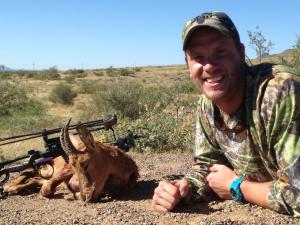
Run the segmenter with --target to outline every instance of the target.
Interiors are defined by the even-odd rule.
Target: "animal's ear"
[[[87,151],[94,150],[96,147],[95,142],[93,136],[89,130],[84,126],[82,125],[78,125],[76,128],[80,138],[82,142],[83,142],[87,149]]]
[[[69,134],[70,140],[76,149],[77,151],[81,152],[85,152],[86,150],[86,148],[82,141],[78,138],[78,136],[73,134]]]

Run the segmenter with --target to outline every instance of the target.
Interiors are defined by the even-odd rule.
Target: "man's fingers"
[[[188,194],[189,188],[189,184],[187,180],[186,179],[182,179],[180,182],[179,190],[181,198],[183,198]]]
[[[180,194],[177,186],[176,186],[169,181],[164,180],[160,182],[158,188],[162,189],[164,191],[170,195],[176,197],[180,197]]]
[[[155,211],[162,212],[168,212],[169,210],[160,205],[152,203],[152,205]]]
[[[154,195],[153,200],[153,204],[151,204],[155,207],[154,208],[157,206],[161,206],[161,207],[166,209],[166,210],[170,211],[174,208],[175,204],[176,206],[175,201],[173,201],[171,202],[166,199],[165,199],[158,195]]]
[[[159,187],[155,189],[155,196],[159,197],[159,199],[161,199],[167,202],[172,203],[177,203],[179,198],[180,198],[179,194],[177,194],[178,190],[175,195],[172,194],[161,187]]]
[[[179,187],[176,186],[172,184],[173,183],[165,180],[160,182],[158,187],[154,190],[154,193],[152,203],[153,208],[157,211],[164,212],[170,211],[174,208],[181,198],[179,190]]]
[[[227,168],[225,165],[219,164],[214,164],[214,165],[210,167],[210,171],[212,172],[216,172],[220,170],[224,170],[222,169]]]

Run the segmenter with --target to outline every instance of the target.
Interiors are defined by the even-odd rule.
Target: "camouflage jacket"
[[[194,200],[205,198],[205,194],[209,189],[204,177],[209,173],[208,168],[215,163],[227,165],[235,171],[237,175],[253,181],[262,182],[273,181],[267,193],[267,200],[269,205],[273,210],[284,213],[288,213],[295,216],[300,216],[300,78],[289,68],[277,65],[263,64],[247,68],[245,96],[244,103],[234,115],[229,115],[219,110],[212,102],[203,95],[200,97],[197,115],[195,149],[195,161],[191,173],[186,175],[191,187],[188,197]]]

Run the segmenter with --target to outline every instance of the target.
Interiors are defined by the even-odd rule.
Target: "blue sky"
[[[105,0],[1,0],[0,25],[1,30],[0,41],[0,63],[15,69],[45,69],[56,65],[59,69],[90,68],[123,67],[176,64],[184,64],[184,59],[181,44],[181,34],[185,21],[203,12],[210,11],[223,11],[230,15],[239,30],[242,42],[245,44],[247,55],[252,58],[256,55],[249,45],[247,30],[254,31],[258,24],[266,39],[271,40],[275,45],[270,54],[279,53],[293,46],[300,35],[300,1],[296,0],[250,1],[226,0],[184,0]]]

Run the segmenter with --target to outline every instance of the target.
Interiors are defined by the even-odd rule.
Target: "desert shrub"
[[[123,76],[127,76],[135,74],[134,73],[134,71],[132,71],[126,68],[121,68],[119,71],[120,75]]]
[[[18,70],[14,72],[16,73],[15,74],[21,77],[25,77],[28,72],[29,74],[29,71],[22,70]]]
[[[74,98],[77,96],[77,93],[71,89],[71,87],[62,83],[60,83],[53,88],[49,95],[49,100],[53,102],[62,104],[67,105],[72,105],[73,103]]]
[[[113,111],[118,112],[122,116],[127,117],[131,119],[135,119],[138,118],[141,110],[140,100],[142,96],[143,88],[142,86],[136,83],[127,82],[121,84],[115,85],[111,85],[105,90],[96,92],[92,97],[93,99],[93,106],[94,110],[101,113]]]
[[[0,116],[9,116],[17,112],[22,111],[29,105],[33,105],[37,103],[35,102],[31,102],[31,100],[26,96],[25,91],[13,83],[4,82],[0,84]]]
[[[101,115],[111,112],[117,114],[119,120],[118,125],[124,121],[130,124],[130,129],[135,132],[143,136],[138,140],[136,149],[140,151],[147,149],[151,151],[166,151],[170,150],[191,151],[193,142],[194,124],[190,121],[194,121],[194,113],[196,106],[196,95],[189,95],[179,92],[183,90],[177,86],[166,87],[164,86],[144,86],[135,82],[124,82],[116,84],[108,85],[105,89],[95,92],[92,96],[92,100],[85,111],[82,117],[86,119],[95,119]],[[128,127],[124,127],[123,134]]]
[[[78,73],[73,75],[77,78],[83,78],[87,77],[88,74],[85,72],[81,73]]]
[[[60,80],[61,78],[56,67],[52,67],[46,70],[44,70],[36,74],[35,79],[44,80]]]
[[[147,151],[156,152],[167,151],[171,151],[192,152],[193,149],[195,124],[193,123],[193,119],[194,115],[193,111],[188,111],[181,115],[179,119],[171,113],[165,112],[157,113],[153,112],[149,112],[139,119],[134,121],[128,122],[124,128],[130,128],[134,133],[139,135],[139,138],[135,140],[136,145],[135,150],[142,152]],[[126,129],[123,129],[123,133],[125,133]]]
[[[79,93],[84,94],[93,94],[100,91],[106,91],[107,89],[107,85],[103,84],[99,84],[94,82],[95,81],[84,81],[86,80],[79,82]]]
[[[71,74],[71,75],[66,76],[64,79],[65,81],[69,83],[73,83],[74,82],[76,77],[75,76]]]
[[[37,73],[38,72],[29,72],[25,74],[25,77],[28,78],[35,78]]]
[[[11,78],[12,74],[8,72],[2,71],[0,73],[0,78],[1,80],[6,79],[7,79]]]
[[[117,74],[117,69],[116,69],[111,66],[110,67],[105,69],[105,71],[108,77],[109,76],[116,76]]]
[[[134,70],[136,72],[141,72],[142,70],[142,68],[140,67],[135,67]]]
[[[93,71],[94,75],[98,77],[104,76],[106,74],[102,71]]]
[[[65,73],[70,74],[81,74],[85,72],[85,70],[81,69],[72,69],[65,71]]]
[[[172,99],[171,94],[169,89],[165,87],[145,87],[139,83],[133,82],[123,82],[121,83],[108,85],[104,88],[100,89],[92,95],[93,103],[88,111],[93,113],[100,114],[107,112],[115,112],[122,117],[128,118],[132,120],[137,119],[150,110],[155,111],[161,111],[169,104]]]
[[[12,83],[4,82],[0,82],[0,114],[1,118],[0,123],[0,130],[7,132],[11,131],[9,130],[16,131],[31,130],[43,124],[47,124],[53,119],[46,115],[45,107],[41,103],[36,100],[29,98],[26,93],[24,89],[17,85]]]
[[[137,141],[137,146],[140,151],[142,151],[146,149],[150,149],[152,151],[172,151],[176,150],[185,151],[192,151],[192,145],[194,137],[194,126],[191,124],[183,122],[183,118],[180,120],[176,119],[176,117],[169,113],[164,112],[157,114],[153,114],[151,113],[146,116],[135,129],[138,131],[142,138]]]

